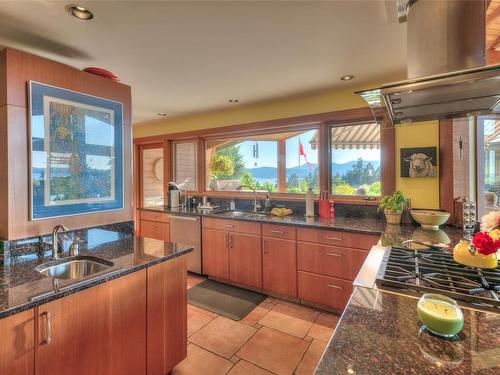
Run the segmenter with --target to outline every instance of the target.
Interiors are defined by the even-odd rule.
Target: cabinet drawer
[[[261,223],[252,223],[243,221],[211,218],[203,218],[203,228],[207,228],[227,231],[234,232],[240,232],[242,233],[260,235],[261,233]]]
[[[169,224],[165,223],[141,220],[140,231],[141,229],[141,236],[160,240],[165,241],[169,241]]]
[[[297,237],[298,241],[310,242],[336,246],[345,246],[359,249],[368,250],[378,242],[380,235],[376,235],[361,233],[326,230],[303,228],[297,228]]]
[[[312,229],[304,228],[297,228],[297,237],[298,241],[311,242],[316,243],[320,243],[330,245],[340,245],[349,247],[351,242],[351,233],[347,232],[327,230]]]
[[[352,283],[348,281],[338,279],[326,276],[300,271],[298,273],[298,295],[301,300],[307,301],[330,307],[339,310],[343,310],[349,299],[352,292]]]
[[[338,247],[316,244],[298,242],[298,269],[301,270],[350,280],[354,280],[362,265],[368,253],[364,251]]]
[[[159,212],[141,210],[140,212],[140,216],[141,220],[145,220],[152,221],[167,223],[169,222],[169,215],[165,213]]]
[[[262,235],[265,237],[279,238],[283,239],[294,240],[296,239],[296,228],[292,226],[282,225],[266,224],[262,224]]]

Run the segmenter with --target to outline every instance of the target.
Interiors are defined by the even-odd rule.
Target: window
[[[479,116],[477,122],[478,139],[477,160],[477,175],[478,177],[477,186],[479,217],[493,210],[498,210],[499,206],[500,190],[500,116],[490,115],[488,116]]]
[[[163,147],[159,147],[152,148],[144,148],[142,151],[142,199],[143,207],[149,206],[164,205],[163,186]]]
[[[173,176],[174,182],[176,182],[182,190],[189,191],[197,191],[197,141],[190,141],[188,142],[179,142],[173,143],[173,157],[174,161]]]
[[[363,124],[358,124],[339,126],[330,127],[331,166],[331,194],[338,195],[381,196],[380,163],[380,125],[377,123],[365,123]]]
[[[314,191],[318,191],[317,162],[317,153],[316,130],[299,130],[237,138],[210,140],[206,141],[206,175],[207,190],[222,191],[235,191],[242,185],[250,186],[258,191],[277,192],[304,193],[310,185]],[[241,190],[250,190],[245,187]]]
[[[318,191],[318,131],[315,129],[297,133],[296,135],[291,135],[287,138],[285,143],[286,151],[286,192],[295,193],[305,193],[310,186],[316,194]]]

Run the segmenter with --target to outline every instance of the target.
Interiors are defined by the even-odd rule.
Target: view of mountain
[[[277,168],[273,167],[258,167],[254,168],[246,168],[245,171],[251,173],[254,178],[259,179],[275,179],[277,175]],[[312,164],[309,169],[306,163],[302,165],[293,167],[286,169],[286,175],[289,176],[295,173],[298,178],[305,178],[309,173],[317,168],[317,164]],[[338,173],[341,177],[357,163],[357,159],[346,163],[339,164],[333,163],[334,176]],[[364,166],[371,163],[375,169],[380,167],[380,161],[363,161]]]

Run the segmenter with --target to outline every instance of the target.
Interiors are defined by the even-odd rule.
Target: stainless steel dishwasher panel
[[[201,218],[199,217],[175,215],[170,215],[170,241],[195,247],[193,251],[187,255],[187,265],[188,271],[200,274],[202,274],[202,264],[201,241]]]

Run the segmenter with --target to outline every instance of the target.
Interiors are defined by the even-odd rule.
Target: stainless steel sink
[[[100,258],[89,256],[75,256],[47,262],[35,267],[35,270],[46,276],[56,279],[67,280],[84,278],[107,270],[112,267],[114,263]]]
[[[245,211],[223,211],[215,213],[225,216],[237,218],[239,217],[246,218],[265,218],[267,215],[264,213],[257,213]]]

